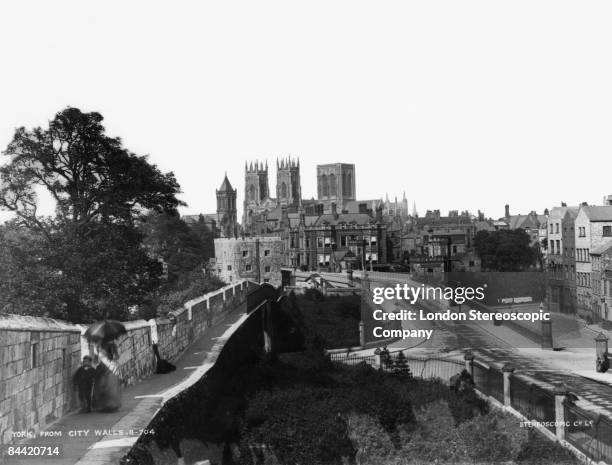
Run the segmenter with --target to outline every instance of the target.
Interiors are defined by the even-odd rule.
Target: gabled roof
[[[601,244],[593,250],[592,250],[590,254],[593,255],[601,255],[606,252],[612,250],[612,239],[610,239]]]
[[[612,206],[581,206],[580,208],[586,215],[588,219],[592,222],[612,222]]]
[[[551,219],[560,219],[564,218],[566,214],[572,219],[575,219],[579,211],[579,207],[575,206],[569,206],[571,207],[563,206],[552,207],[549,217]]]
[[[493,225],[490,223],[491,222],[478,220],[474,222],[474,225],[477,231],[484,230],[490,231],[494,231],[495,229]]]
[[[507,219],[509,227],[509,229],[530,228],[539,228],[547,223],[547,217],[543,215],[532,214],[525,215],[512,215]]]

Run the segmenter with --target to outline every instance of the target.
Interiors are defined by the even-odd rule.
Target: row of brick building
[[[551,310],[577,314],[591,321],[612,320],[612,231],[612,195],[604,198],[604,205],[561,206],[551,209],[547,224],[547,265],[549,276],[548,300]]]

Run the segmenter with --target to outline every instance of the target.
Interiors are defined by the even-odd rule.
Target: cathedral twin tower
[[[325,211],[330,211],[333,204],[340,209],[349,201],[355,201],[355,166],[351,164],[338,163],[321,165],[317,165],[317,200],[302,200],[302,194],[300,176],[300,161],[296,158],[288,157],[276,160],[276,198],[271,198],[269,189],[268,166],[267,162],[258,161],[245,164],[245,189],[243,227],[245,231],[249,230],[256,218],[261,215],[278,214],[282,208],[295,212],[304,207],[313,208],[315,203],[322,206]],[[217,192],[217,220],[223,235],[229,238],[237,233],[236,190],[232,188],[226,176],[221,187]]]
[[[251,205],[256,206],[262,205],[267,200],[275,200],[274,206],[281,205],[299,205],[301,198],[300,171],[299,160],[288,157],[277,161],[277,172],[276,199],[271,199],[269,194],[268,169],[267,162],[263,163],[258,161],[250,164],[245,164],[245,206]]]

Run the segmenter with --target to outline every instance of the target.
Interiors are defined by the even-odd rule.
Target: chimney
[[[608,195],[604,197],[604,202],[602,203],[606,206],[612,206],[612,195]]]
[[[381,204],[380,206],[376,208],[376,221],[380,223],[382,223],[382,219],[383,208]]]
[[[359,210],[358,211],[360,214],[367,213],[368,209],[367,208],[367,203],[359,203],[358,206]]]
[[[510,208],[509,204],[506,204],[505,207],[505,216],[506,218],[510,217]]]

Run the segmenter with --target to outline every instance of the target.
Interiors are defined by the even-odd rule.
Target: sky
[[[181,213],[215,212],[215,192],[226,173],[238,192],[238,204],[244,201],[244,162],[268,159],[271,192],[275,192],[275,159],[289,154],[300,158],[303,198],[316,196],[316,164],[336,162],[355,163],[358,199],[403,196],[423,214],[427,209],[484,211],[487,216],[501,217],[508,202],[512,213],[540,212],[563,202],[601,204],[603,196],[612,193],[612,1],[456,1],[232,1],[52,1],[0,2],[0,150],[9,143],[16,127],[46,126],[55,113],[69,105],[103,114],[108,135],[121,137],[129,150],[145,155],[164,171],[173,171],[182,187],[181,198],[189,204]],[[52,202],[41,195],[41,211],[52,212]]]

